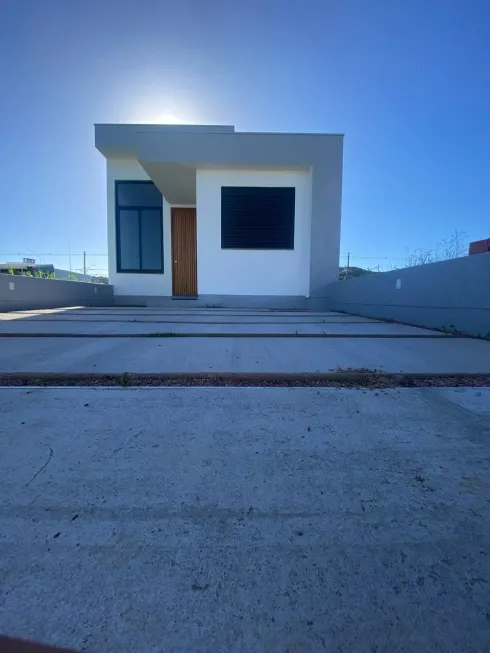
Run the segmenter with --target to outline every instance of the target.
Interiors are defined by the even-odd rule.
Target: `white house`
[[[326,284],[338,279],[341,207],[343,135],[237,132],[230,126],[132,125],[95,125],[95,145],[107,160],[107,182],[109,279],[119,303],[162,304],[178,299],[196,299],[199,305],[286,306],[295,307],[304,306],[320,297]]]

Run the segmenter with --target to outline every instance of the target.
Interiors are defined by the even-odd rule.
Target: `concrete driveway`
[[[127,651],[277,652],[344,651],[348,653],[414,651],[469,653],[487,651],[490,640],[490,421],[490,389],[349,390],[294,388],[177,389],[5,388],[0,391],[0,561],[0,632],[95,653]]]
[[[341,368],[359,368],[378,369],[386,372],[459,373],[490,373],[490,342],[468,338],[455,338],[435,331],[332,312],[272,311],[253,309],[161,309],[116,307],[112,308],[60,309],[0,314],[0,371],[11,372],[327,372]]]

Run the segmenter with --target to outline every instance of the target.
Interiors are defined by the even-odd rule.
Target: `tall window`
[[[115,187],[116,205],[117,272],[126,273],[163,273],[163,236],[162,195],[152,181],[116,181]]]
[[[221,190],[221,249],[250,249],[283,250],[294,249],[295,195],[295,187],[229,187],[223,186]]]

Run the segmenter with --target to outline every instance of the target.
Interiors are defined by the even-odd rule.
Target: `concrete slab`
[[[490,418],[490,404],[487,400],[487,393],[478,391],[472,392],[467,391],[465,388],[446,388],[440,390],[439,395],[466,410],[472,413],[479,415],[483,417]]]
[[[20,338],[0,338],[0,370],[4,372],[28,371],[65,372],[206,372],[210,371],[231,372],[326,372],[341,368],[359,368],[378,369],[387,372],[442,373],[490,373],[490,342],[471,339],[450,338],[398,339],[368,338],[315,339],[297,338],[149,338],[36,338],[24,337]]]
[[[0,632],[85,651],[200,651],[204,652],[273,651],[425,651],[438,652],[485,651],[490,640],[489,597],[490,487],[488,483],[490,389],[458,391],[421,390],[241,389],[55,389],[1,389],[2,454],[0,458],[0,554],[2,562],[0,597]]]
[[[146,314],[130,315],[118,314],[114,315],[96,314],[92,315],[84,313],[56,315],[29,315],[6,313],[0,313],[0,323],[25,322],[31,323],[44,322],[48,323],[57,322],[69,322],[90,323],[104,322],[108,323],[119,322],[155,323],[194,324],[299,324],[316,324],[325,323],[344,324],[383,323],[382,321],[352,316],[335,315],[331,316],[324,315],[316,316],[304,315],[300,316],[248,315],[244,316],[232,315],[201,315],[197,314],[185,315],[178,314],[166,315],[150,315]]]
[[[169,309],[74,308],[66,309],[2,314],[0,321],[0,371],[125,372],[208,372],[325,372],[341,368],[366,368],[394,372],[490,372],[490,343],[466,339],[433,339],[439,332],[391,323],[378,322],[330,312],[269,311],[265,310]],[[237,338],[205,338],[195,339],[161,338],[145,341],[129,339],[122,342],[116,338],[86,341],[74,338],[22,339],[1,338],[1,333],[80,335],[131,335],[172,333],[237,334]],[[246,334],[282,335],[298,335],[298,339],[242,338]],[[301,338],[310,334],[346,336],[333,341]],[[391,340],[348,337],[359,335],[408,337]],[[410,336],[422,336],[428,340],[412,340]]]
[[[217,334],[221,333],[252,334],[337,334],[354,335],[358,334],[381,335],[419,335],[441,337],[441,332],[402,325],[379,322],[365,323],[311,323],[266,322],[256,323],[235,322],[231,323],[203,323],[141,322],[127,321],[123,322],[109,321],[76,321],[72,320],[30,321],[26,320],[0,321],[0,333],[39,334],[70,334],[74,335],[95,334],[111,334],[116,335],[170,333],[200,333]]]
[[[281,323],[285,321],[300,322],[321,322],[331,320],[353,322],[379,322],[373,319],[331,312],[278,312],[264,311],[260,312],[252,311],[247,312],[206,310],[207,309],[172,311],[168,309],[141,309],[125,310],[90,308],[80,310],[54,309],[43,311],[24,311],[0,313],[0,320],[38,320],[43,319],[76,320],[155,321],[161,321],[174,320],[180,322],[208,321],[213,322],[233,321],[238,323],[251,321],[256,322],[277,322]]]

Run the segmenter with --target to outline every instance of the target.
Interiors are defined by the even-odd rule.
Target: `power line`
[[[340,257],[342,258],[346,258],[350,257],[352,259],[365,259],[386,260],[406,260],[407,256],[396,257],[392,256],[367,256],[357,255],[350,253],[345,254],[341,254]]]
[[[31,256],[39,256],[37,257],[46,256],[66,257],[73,256],[78,256],[83,257],[83,251],[79,253],[70,253],[72,254],[64,253],[43,253],[33,252]],[[2,254],[0,255],[4,256],[18,256],[25,257],[25,253],[16,252],[18,253]],[[108,254],[102,254],[98,253],[94,254],[86,252],[87,256],[91,256],[93,257],[97,256],[102,257],[108,257]]]

